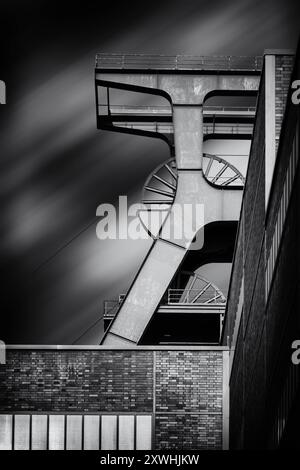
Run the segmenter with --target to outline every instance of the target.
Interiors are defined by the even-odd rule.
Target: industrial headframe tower
[[[146,212],[161,211],[163,217],[156,234],[147,224],[148,218],[144,217],[144,224],[153,238],[151,246],[127,294],[105,311],[107,328],[100,344],[108,346],[128,346],[136,344],[191,343],[219,343],[226,298],[212,282],[205,280],[194,271],[202,264],[212,262],[231,262],[241,204],[244,176],[232,163],[219,155],[203,152],[204,142],[209,139],[251,139],[255,110],[246,106],[204,106],[208,99],[215,96],[248,97],[257,95],[261,67],[261,57],[211,57],[98,54],[96,58],[95,82],[96,96],[97,127],[101,129],[157,137],[167,142],[170,148],[170,159],[162,164],[151,173],[144,187],[142,198]],[[174,236],[177,227],[183,226],[183,211],[176,210],[187,205],[194,207],[201,204],[204,209],[203,218],[195,218],[188,233],[184,233],[180,239]],[[147,105],[136,105],[136,96],[148,98]],[[195,238],[202,241],[197,249],[190,249]],[[129,104],[124,105],[124,96]]]

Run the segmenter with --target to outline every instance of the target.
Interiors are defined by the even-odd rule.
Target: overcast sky
[[[191,1],[128,2],[78,1],[51,1],[7,0],[1,2],[1,58],[0,79],[6,80],[8,105],[0,107],[0,146],[1,160],[0,189],[3,206],[1,221],[1,262],[2,316],[7,325],[0,325],[0,338],[9,343],[72,343],[102,315],[102,300],[113,298],[126,291],[147,250],[148,242],[100,242],[96,236],[96,207],[103,202],[114,202],[119,195],[126,194],[133,202],[138,200],[145,179],[155,166],[169,157],[168,147],[162,142],[146,138],[96,131],[93,74],[95,52],[107,52],[210,55],[259,55],[267,48],[295,48],[299,31],[299,2],[269,0]],[[98,342],[102,322],[80,339],[82,343]]]

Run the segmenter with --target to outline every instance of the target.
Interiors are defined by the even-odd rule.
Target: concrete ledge
[[[6,345],[6,350],[101,350],[127,350],[142,351],[146,350],[155,351],[227,351],[230,349],[226,346],[205,346],[207,345],[191,346],[187,345],[181,346],[135,346],[135,345],[126,347],[114,346],[109,347],[101,345],[27,345],[29,344],[24,345]]]
[[[295,50],[289,49],[265,49],[263,55],[294,55],[296,54]]]

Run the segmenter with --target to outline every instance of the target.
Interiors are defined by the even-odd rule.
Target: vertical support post
[[[173,104],[173,111],[174,136],[175,146],[175,151],[177,166],[178,170],[185,169],[197,170],[202,169],[203,141],[203,105],[183,105]]]
[[[6,104],[6,85],[4,81],[0,80],[0,105]]]

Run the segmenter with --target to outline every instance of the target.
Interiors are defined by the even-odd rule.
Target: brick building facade
[[[91,425],[86,419],[91,416],[98,421],[99,436],[94,448],[111,449],[149,449],[221,449],[227,445],[228,423],[228,396],[225,392],[228,374],[228,350],[220,347],[196,347],[188,349],[180,348],[139,347],[132,350],[110,349],[100,347],[68,347],[61,349],[43,347],[39,348],[12,348],[7,351],[7,364],[0,369],[0,418],[3,422],[0,428],[7,436],[5,441],[7,448],[77,448],[89,448],[90,443],[85,444],[85,436],[89,434]],[[52,442],[50,425],[58,431],[62,425],[61,442]],[[44,440],[35,441],[37,416],[40,424],[39,440],[43,434]],[[107,435],[111,435],[111,440],[107,443]],[[78,423],[71,421],[75,415]],[[61,417],[62,422],[52,421]],[[46,420],[41,424],[42,416]]]
[[[230,448],[272,448],[293,446],[295,439],[293,422],[299,414],[299,370],[291,361],[292,341],[300,337],[299,306],[299,268],[300,264],[299,249],[300,232],[299,227],[299,108],[291,103],[291,83],[299,76],[299,52],[296,59],[289,53],[278,51],[268,51],[265,56],[259,93],[256,120],[245,187],[228,299],[223,342],[230,345]]]

